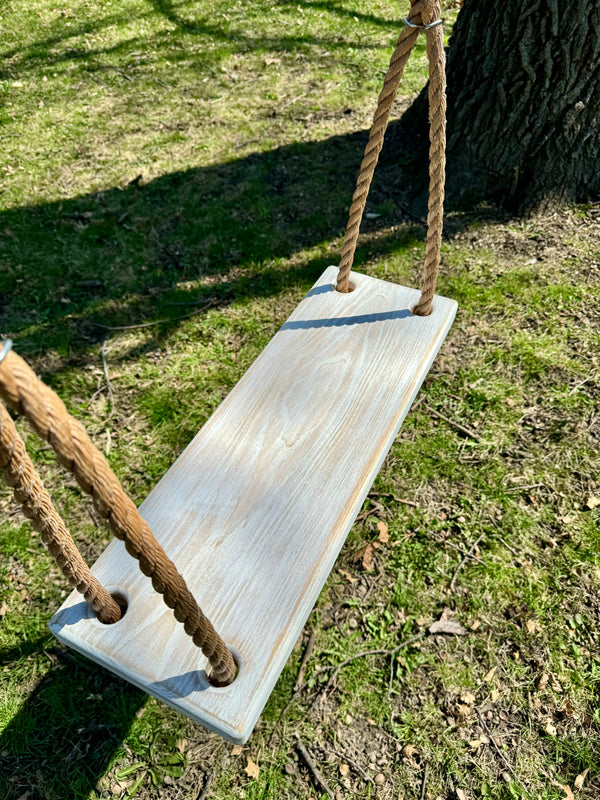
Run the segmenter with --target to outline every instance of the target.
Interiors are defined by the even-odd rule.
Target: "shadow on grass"
[[[278,0],[277,6],[281,8],[288,6],[299,10],[304,9],[308,10],[317,9],[329,13],[333,16],[352,19],[384,27],[388,30],[393,30],[394,21],[379,17],[372,14],[365,14],[353,9],[347,9],[335,2],[303,0],[299,2],[295,0]],[[184,17],[176,10],[182,6],[171,0],[150,0],[155,9],[167,19],[175,24],[183,31],[187,33],[215,36],[240,42],[239,34],[227,35],[220,29],[203,21],[198,21]],[[271,49],[274,45],[276,49],[281,49],[282,42],[288,45],[299,44],[320,44],[335,45],[335,40],[309,36],[295,36],[278,39],[276,43],[272,39],[259,37],[250,40],[261,48]],[[352,47],[377,47],[371,44],[353,43]]]
[[[9,210],[0,214],[0,288],[1,334],[14,338],[20,352],[42,353],[53,348],[63,355],[81,353],[107,335],[107,328],[173,318],[151,330],[159,342],[184,314],[195,310],[188,303],[224,305],[254,297],[269,297],[298,282],[308,288],[325,266],[339,258],[335,249],[329,253],[326,244],[343,232],[366,132],[304,144],[299,142],[223,164],[167,175],[151,181],[39,206]],[[301,250],[312,250],[306,258],[293,258]]]
[[[185,47],[177,48],[173,46],[172,24],[176,26],[179,35],[194,37],[208,46],[201,53],[202,64],[217,63],[233,53],[310,52],[313,63],[324,56],[319,52],[339,49],[378,50],[389,48],[389,43],[356,40],[352,41],[343,31],[320,35],[309,33],[270,35],[264,30],[264,20],[269,10],[266,6],[261,19],[259,8],[255,9],[256,24],[249,30],[226,15],[211,13],[204,16],[189,9],[189,17],[181,13],[182,5],[168,0],[148,0],[147,11],[138,13],[134,19],[128,14],[112,13],[87,22],[65,26],[63,21],[59,21],[56,33],[23,45],[6,48],[0,54],[4,67],[0,67],[0,79],[9,79],[40,69],[79,62],[83,71],[94,72],[103,68],[98,60],[110,56],[120,58],[120,67],[153,68],[158,54],[163,54],[173,64],[189,61],[189,52]],[[303,7],[308,11],[315,9],[330,14],[332,18],[358,20],[377,27],[383,27],[391,33],[398,28],[398,22],[346,9],[334,3],[322,2],[303,2]],[[111,45],[91,47],[84,37],[101,35],[112,28],[126,27],[130,23],[152,24],[158,14],[168,24],[164,27],[149,34],[147,28],[138,36],[131,36]],[[283,11],[288,6],[294,10],[300,5],[287,0],[278,4]],[[327,26],[319,25],[317,30],[327,31]]]
[[[206,304],[216,307],[274,296],[292,286],[307,290],[326,266],[337,263],[342,234],[367,131],[317,141],[291,144],[226,163],[165,175],[146,184],[135,181],[124,187],[34,207],[11,209],[0,214],[0,336],[12,336],[20,353],[42,355],[49,350],[71,359],[81,357],[116,328],[165,320],[149,328],[149,348],[158,346],[181,322],[181,318]],[[367,208],[378,213],[363,223],[363,230],[378,235],[357,251],[356,265],[372,252],[399,252],[425,237],[425,226],[415,222],[396,227],[407,220],[400,202],[410,202],[408,190],[415,178],[390,162],[378,171]]]
[[[0,797],[9,800],[26,797],[30,800],[83,800],[93,791],[130,728],[131,722],[147,698],[145,694],[117,677],[73,653],[53,644],[53,640],[45,636],[33,642],[24,642],[13,650],[0,653],[0,663],[9,668],[11,664],[24,658],[51,662],[50,668],[0,735]]]

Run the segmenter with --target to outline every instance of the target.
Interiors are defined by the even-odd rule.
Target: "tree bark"
[[[493,200],[513,210],[521,210],[553,200],[583,201],[600,196],[600,3],[596,0],[535,0],[508,2],[504,0],[465,0],[452,34],[448,54],[448,146],[447,195],[451,204],[468,204],[485,199]],[[422,94],[407,115],[407,127],[423,141],[427,102]]]

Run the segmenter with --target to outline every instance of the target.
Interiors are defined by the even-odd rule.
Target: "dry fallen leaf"
[[[599,506],[600,506],[600,496],[596,495],[590,495],[586,502],[586,507],[591,510]]]
[[[355,553],[353,560],[353,563],[361,563],[365,570],[370,570],[373,568],[374,554],[374,546],[370,543]]]
[[[340,765],[339,770],[340,774],[343,776],[347,775],[349,771],[349,765],[345,763],[344,763]]]
[[[531,636],[542,631],[542,627],[538,620],[530,619],[526,621],[526,627],[527,631]]]
[[[574,784],[575,788],[579,790],[582,789],[583,785],[584,782],[588,772],[589,772],[589,768],[587,768],[584,772],[578,775],[575,779]]]
[[[473,750],[477,750],[482,745],[482,741],[477,739],[468,742],[469,745]]]
[[[352,584],[358,581],[359,579],[351,575],[348,571],[343,569],[339,569],[338,571],[341,576],[345,578],[348,582],[352,583]]]
[[[406,744],[402,750],[402,754],[404,757],[411,765],[416,766],[417,764],[415,758],[419,756],[420,752],[418,748],[410,744]]]
[[[457,707],[457,712],[459,721],[464,721],[471,715],[473,710],[471,706],[464,704],[459,704]]]
[[[379,533],[378,538],[380,542],[385,543],[389,542],[389,538],[388,526],[384,521],[378,521],[377,526]]]
[[[575,712],[575,708],[568,698],[563,701],[559,710],[559,711],[567,717],[572,717]]]
[[[544,729],[546,733],[547,733],[552,736],[556,736],[557,734],[557,730],[556,728],[550,720],[546,724]]]
[[[563,515],[560,519],[563,523],[568,524],[569,524],[576,521],[577,519],[577,515],[575,514],[566,514],[568,515]]]
[[[496,665],[489,670],[483,678],[484,683],[485,682],[490,682],[494,677],[497,669]]]
[[[476,699],[475,695],[470,692],[465,692],[460,695],[460,697],[461,701],[467,705],[472,705],[475,703]]]
[[[188,743],[186,739],[178,739],[175,744],[176,748],[179,752],[183,754],[186,751]]]
[[[563,790],[565,792],[565,796],[562,800],[575,800],[574,795],[571,789],[568,785],[564,785],[555,780],[552,780],[552,784]]]
[[[500,694],[498,690],[494,689],[491,693],[491,699],[492,703],[496,703],[499,698]]]
[[[5,601],[3,601],[0,605],[0,618],[4,617],[8,611],[9,609]]]
[[[244,770],[249,777],[254,779],[258,779],[260,772],[260,767],[247,755],[247,765]]]
[[[460,788],[456,788],[456,793],[458,800],[468,800],[468,796],[464,790]]]
[[[240,755],[243,751],[244,748],[240,745],[234,745],[231,752],[231,755],[234,756]]]
[[[429,628],[429,633],[434,634],[465,635],[467,634],[467,630],[462,626],[458,620],[450,618],[446,619],[442,618],[438,621],[433,623]]]

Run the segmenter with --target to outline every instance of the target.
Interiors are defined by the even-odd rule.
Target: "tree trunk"
[[[448,54],[448,151],[447,194],[450,202],[463,204],[489,198],[515,210],[558,199],[583,200],[600,196],[600,3],[596,0],[536,0],[508,2],[504,0],[465,0],[452,34]],[[426,117],[425,98],[421,95],[407,114],[408,130],[418,128],[419,139],[423,139],[423,121]]]

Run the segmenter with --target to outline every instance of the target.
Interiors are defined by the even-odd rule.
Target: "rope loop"
[[[421,296],[412,313],[424,316],[430,314],[439,269],[442,233],[445,172],[446,123],[446,90],[445,61],[440,0],[411,0],[411,8],[391,59],[379,97],[351,205],[340,261],[336,290],[345,293],[349,291],[349,278],[353,263],[362,219],[372,179],[382,147],[391,109],[409,57],[420,30],[424,30],[427,37],[427,51],[429,67],[429,108],[430,125],[428,227]]]
[[[211,663],[211,676],[222,685],[230,684],[236,676],[237,670],[232,654],[196,602],[185,581],[154,537],[150,528],[126,493],[104,457],[91,441],[83,426],[69,414],[61,399],[48,387],[39,380],[29,366],[5,344],[2,349],[3,357],[0,361],[0,397],[12,408],[26,417],[35,431],[53,447],[61,464],[73,473],[81,488],[92,496],[96,510],[107,520],[114,535],[125,542],[126,549],[139,561],[141,571],[148,576],[169,607],[176,609],[176,618]],[[59,563],[81,557],[73,544],[76,555],[60,556]],[[38,487],[31,498],[32,509],[39,504]],[[0,417],[0,435],[9,428],[4,417]],[[0,447],[0,468],[7,458]],[[8,454],[13,446],[13,437],[7,440]],[[6,418],[12,422],[4,408],[0,406]],[[24,461],[23,453],[19,452],[19,463]],[[77,583],[84,582],[77,572]],[[45,517],[39,524],[46,526]]]
[[[62,519],[54,507],[47,491],[41,481],[11,418],[4,406],[0,403],[0,468],[4,473],[6,483],[12,488],[15,499],[21,506],[24,514],[40,534],[42,539],[67,579],[84,597],[91,605],[100,621],[107,624],[117,622],[122,614],[119,605],[93,575],[79,552]]]

